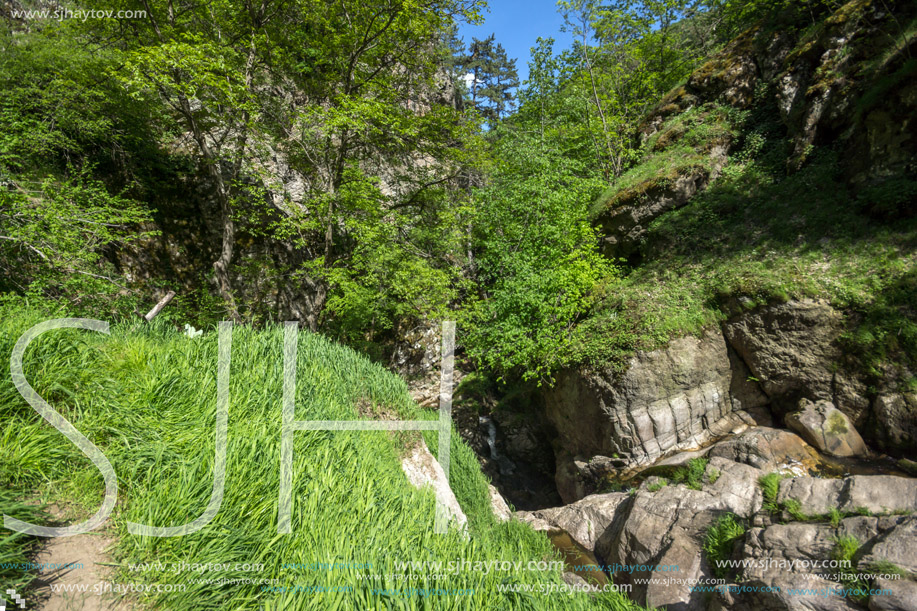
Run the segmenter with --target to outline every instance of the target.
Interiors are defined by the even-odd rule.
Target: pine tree
[[[466,55],[461,58],[459,63],[469,78],[468,86],[471,102],[489,122],[495,122],[513,108],[515,100],[513,91],[519,84],[515,60],[508,57],[503,46],[495,41],[494,34],[483,40],[473,38]]]

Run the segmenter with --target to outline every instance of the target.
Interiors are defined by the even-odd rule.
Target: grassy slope
[[[649,228],[641,263],[621,282],[611,287],[603,302],[578,329],[577,350],[568,360],[602,366],[622,367],[634,349],[655,349],[677,336],[699,333],[701,329],[725,318],[732,298],[740,298],[745,307],[800,298],[824,299],[863,322],[846,337],[850,353],[877,378],[887,360],[905,360],[913,369],[917,361],[917,219],[865,214],[869,208],[899,206],[917,191],[917,181],[899,180],[883,191],[852,197],[844,186],[837,152],[826,146],[814,151],[808,166],[788,177],[784,166],[790,149],[772,101],[774,92],[761,90],[754,112],[729,110],[710,113],[729,122],[721,130],[737,134],[737,145],[719,179],[679,210],[660,216]],[[661,155],[649,150],[643,162],[621,179],[627,185],[631,174],[645,181]],[[670,119],[662,131],[691,132],[697,111],[691,111]],[[614,197],[614,188],[605,197]]]
[[[163,324],[147,326],[114,325],[110,336],[78,330],[56,330],[36,339],[26,355],[26,377],[37,391],[107,454],[119,478],[119,503],[112,517],[121,537],[116,553],[123,582],[183,583],[188,590],[145,600],[154,607],[170,609],[326,609],[535,609],[628,608],[619,594],[604,594],[592,600],[585,595],[500,594],[499,583],[560,583],[560,574],[533,571],[477,573],[466,572],[438,581],[422,570],[408,583],[387,579],[360,581],[358,573],[396,574],[395,560],[543,560],[555,555],[546,538],[517,522],[497,523],[490,513],[485,480],[470,449],[453,434],[452,485],[471,523],[469,540],[454,531],[445,536],[433,534],[434,497],[429,490],[417,491],[408,484],[398,463],[408,436],[379,432],[295,432],[293,534],[279,537],[276,532],[279,469],[282,332],[277,326],[261,332],[239,327],[233,332],[227,483],[222,509],[212,523],[196,534],[166,539],[129,536],[125,521],[174,526],[195,519],[205,506],[211,490],[216,386],[216,332],[190,339]],[[89,514],[101,503],[102,478],[86,457],[47,424],[19,396],[7,375],[0,379],[0,419],[4,424],[0,441],[0,487],[27,493],[38,489],[47,500],[72,499]],[[356,404],[408,418],[434,418],[435,413],[421,411],[410,401],[403,381],[351,351],[314,334],[300,334],[297,419],[354,419]],[[59,316],[10,301],[0,306],[0,358],[5,362],[18,335],[37,322]],[[128,562],[264,563],[265,573],[129,572]],[[203,585],[189,580],[250,577],[277,578],[280,586],[351,586],[351,592],[332,594],[277,594],[261,592],[261,585]],[[371,594],[370,588],[405,588],[474,588],[475,596],[387,597]],[[283,570],[283,563],[371,563],[373,570]],[[1,555],[24,554],[21,542],[2,542]],[[435,453],[435,434],[427,440]]]

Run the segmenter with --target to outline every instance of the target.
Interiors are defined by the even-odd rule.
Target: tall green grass
[[[621,594],[498,593],[498,584],[561,584],[558,571],[462,572],[435,580],[432,571],[397,571],[395,561],[555,560],[556,556],[547,539],[519,522],[500,523],[491,516],[485,479],[471,450],[453,434],[451,484],[469,520],[468,537],[453,529],[446,535],[433,534],[434,497],[431,491],[413,489],[401,471],[400,460],[412,435],[377,432],[294,432],[293,534],[277,535],[282,389],[282,330],[278,326],[259,331],[237,326],[233,331],[226,491],[221,510],[209,525],[195,534],[170,539],[128,535],[126,521],[159,526],[181,525],[201,515],[210,496],[213,475],[217,345],[215,329],[193,340],[164,324],[130,324],[113,325],[110,335],[74,330],[52,330],[35,341],[25,355],[25,373],[35,390],[105,452],[118,474],[119,501],[112,518],[119,535],[116,553],[120,581],[185,585],[186,591],[140,595],[139,600],[154,608],[191,610],[220,609],[534,609],[630,608],[631,604]],[[20,398],[7,374],[0,381],[0,417],[2,421],[0,486],[40,492],[49,500],[73,500],[89,515],[99,506],[104,488],[100,474],[77,448],[46,423]],[[405,419],[434,419],[437,412],[420,410],[410,399],[404,381],[350,350],[315,334],[302,332],[299,341],[296,419],[356,419],[355,405],[370,406]],[[0,304],[0,359],[6,362],[20,333],[53,314],[9,300]],[[264,573],[131,571],[129,564],[142,563],[263,563]],[[279,587],[350,587],[349,592],[279,594],[262,591],[262,584],[202,584],[193,579],[276,579]],[[380,596],[371,590],[404,588],[474,589],[474,596]],[[369,563],[373,568],[324,571],[284,569],[284,564]],[[425,435],[435,454],[436,433]],[[405,582],[388,576],[408,572]],[[360,574],[381,576],[362,581]]]

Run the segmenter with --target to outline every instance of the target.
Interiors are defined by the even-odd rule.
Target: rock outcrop
[[[645,182],[618,194],[605,204],[605,210],[596,218],[596,224],[604,236],[602,243],[602,251],[605,256],[612,258],[629,256],[636,250],[645,236],[650,223],[660,215],[683,206],[696,194],[703,190],[718,177],[726,163],[728,148],[726,144],[718,143],[705,152],[702,160],[688,168],[682,168],[678,175]]]
[[[788,414],[785,419],[787,426],[797,432],[820,451],[829,455],[841,457],[864,456],[869,453],[865,443],[848,418],[831,403],[823,400],[814,403],[803,398],[799,404],[799,411]]]
[[[409,482],[417,488],[422,488],[428,486],[433,489],[438,504],[444,508],[449,521],[460,529],[465,530],[467,523],[467,518],[449,485],[448,480],[442,467],[422,441],[410,453],[402,459],[402,468]]]
[[[743,433],[716,443],[707,450],[706,456],[710,458],[718,457],[748,465],[767,472],[774,472],[796,476],[805,475],[816,469],[819,459],[818,453],[797,435],[788,431],[764,427],[754,427]]]
[[[799,503],[799,511],[804,514],[813,515],[823,515],[834,509],[844,513],[851,513],[865,511],[876,513],[885,513],[897,511],[917,511],[917,479],[882,475],[874,476],[852,476],[841,479],[823,479],[811,477],[802,477],[783,480],[780,484],[777,502],[795,501]]]
[[[720,332],[710,331],[699,338],[691,337],[675,340],[666,349],[634,355],[628,370],[619,378],[614,372],[593,374],[571,371],[561,373],[556,386],[546,392],[546,410],[548,418],[558,433],[555,449],[558,460],[557,482],[559,491],[565,502],[571,502],[590,493],[589,466],[583,462],[598,457],[606,457],[601,463],[608,469],[650,463],[665,454],[701,446],[730,432],[742,430],[754,422],[743,410],[742,397],[736,393],[727,347]]]
[[[702,490],[694,490],[681,486],[666,486],[652,493],[647,486],[640,489],[627,509],[599,539],[596,548],[609,565],[678,565],[679,584],[667,583],[662,574],[644,571],[623,572],[616,576],[617,583],[631,583],[636,600],[651,607],[662,607],[686,609],[703,609],[706,605],[704,592],[691,592],[690,580],[713,576],[712,569],[702,553],[702,545],[706,530],[717,518],[728,512],[743,517],[750,517],[761,508],[764,499],[756,481],[761,472],[755,468],[715,457],[707,466],[708,475],[716,470],[719,474],[714,483],[705,485]],[[637,582],[651,577],[659,578],[648,584]]]
[[[588,551],[595,551],[596,540],[608,529],[620,507],[630,496],[625,493],[607,493],[588,496],[574,503],[560,507],[545,509],[529,512],[517,512],[516,516],[521,520],[530,524],[535,530],[542,531],[562,530],[568,533],[573,540]]]
[[[700,486],[673,485],[659,486],[657,477],[648,478],[635,493],[595,494],[568,506],[515,514],[540,531],[566,530],[577,543],[614,568],[614,583],[631,585],[630,596],[641,605],[685,611],[795,611],[800,610],[841,611],[912,608],[917,572],[917,516],[906,515],[917,509],[917,479],[883,476],[853,476],[842,479],[794,478],[782,481],[776,503],[798,502],[795,515],[806,519],[782,524],[766,503],[760,480],[782,451],[763,451],[752,456],[771,455],[761,469],[716,456],[710,458]],[[726,556],[712,557],[706,545],[713,527],[727,516],[743,527],[727,541]],[[794,446],[791,433],[776,434],[767,428],[757,439],[771,439],[770,448]],[[725,450],[753,446],[756,436],[747,433],[719,446]],[[694,588],[716,577],[726,580],[717,589]],[[848,516],[832,523],[824,514],[835,508]],[[725,560],[745,562],[730,569],[715,563]],[[844,590],[858,589],[862,593],[839,594]],[[868,589],[884,588],[870,597]],[[845,552],[837,553],[843,541]],[[838,558],[850,565],[838,565]],[[869,512],[880,515],[854,515]]]
[[[846,373],[842,366],[844,354],[837,340],[845,328],[843,315],[825,303],[801,300],[758,308],[730,319],[723,324],[723,331],[730,345],[742,359],[768,398],[772,408],[781,414],[794,410],[800,398],[831,401],[857,424],[865,419],[869,406],[866,384],[857,378]]]

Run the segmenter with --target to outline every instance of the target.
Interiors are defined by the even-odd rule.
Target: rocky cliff
[[[557,488],[567,506],[517,514],[542,530],[563,530],[609,565],[678,565],[682,581],[655,579],[651,572],[610,571],[616,582],[630,584],[639,604],[677,609],[917,609],[913,546],[916,480],[895,464],[917,452],[917,274],[915,218],[917,211],[917,45],[914,3],[854,0],[799,23],[784,15],[747,30],[666,97],[643,122],[644,160],[615,183],[594,206],[594,224],[603,234],[604,253],[632,270],[618,293],[590,315],[578,340],[601,355],[607,327],[634,335],[627,358],[587,359],[560,372],[542,398],[553,435]],[[864,576],[786,567],[843,557]],[[716,577],[729,587],[697,589],[686,584]],[[761,561],[737,569],[715,564],[724,559]],[[653,325],[667,329],[661,334],[637,332]],[[844,588],[867,593],[837,594]]]

